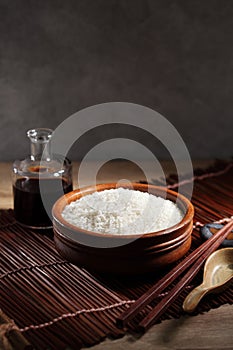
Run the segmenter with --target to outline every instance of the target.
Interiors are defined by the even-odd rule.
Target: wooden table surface
[[[129,335],[114,341],[108,339],[91,348],[97,350],[153,350],[166,350],[170,349],[195,350],[199,349],[224,350],[224,349],[233,350],[233,305],[224,305],[205,314],[194,316],[188,316],[182,317],[178,320],[168,320],[152,327],[146,334],[139,338]],[[100,169],[97,176],[97,182],[100,183],[115,181],[122,179],[126,179],[130,181],[136,181],[144,179],[143,172],[136,166],[129,162],[121,162],[114,161],[107,164]],[[11,171],[12,163],[0,163],[0,208],[13,208]],[[89,184],[93,173],[96,169],[96,163],[90,163],[86,170],[86,175],[83,184]],[[164,161],[163,165],[167,175],[172,169],[170,163]],[[77,183],[78,164],[74,164],[74,187]],[[199,166],[203,167],[209,165],[211,162],[194,162],[194,167]],[[149,174],[150,178],[155,178],[156,174]]]

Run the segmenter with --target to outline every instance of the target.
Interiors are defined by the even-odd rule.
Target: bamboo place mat
[[[12,210],[0,210],[1,272],[1,307],[4,313],[15,322],[20,333],[38,350],[49,349],[78,349],[96,344],[103,340],[106,336],[114,338],[124,335],[124,331],[117,328],[115,322],[117,317],[158,280],[158,276],[133,279],[123,279],[92,274],[85,270],[62,259],[56,251],[52,239],[47,236],[23,228],[15,222]],[[233,215],[233,162],[226,164],[221,164],[205,173],[197,170],[192,201],[195,207],[195,215],[192,246],[190,252],[201,244],[200,236],[198,227],[202,224],[209,222],[225,220]],[[196,313],[200,313],[227,303],[233,303],[233,289],[232,287],[219,294],[214,296],[209,295],[198,307]],[[183,314],[182,303],[188,292],[202,280],[202,272],[200,272],[159,320],[179,317]],[[136,325],[167,292],[166,290],[132,321],[129,331],[135,331]],[[177,180],[172,175],[169,179],[170,185]],[[183,185],[185,191],[185,181]]]

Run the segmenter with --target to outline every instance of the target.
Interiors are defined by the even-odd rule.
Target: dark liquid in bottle
[[[16,220],[28,226],[41,228],[48,227],[52,227],[51,216],[51,212],[53,205],[57,199],[65,193],[72,191],[72,184],[68,184],[64,179],[58,178],[47,178],[43,179],[33,178],[21,178],[23,179],[18,179],[13,187],[14,201],[14,211]]]

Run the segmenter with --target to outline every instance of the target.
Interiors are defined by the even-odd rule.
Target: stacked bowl
[[[121,187],[149,193],[153,195],[168,199],[175,203],[183,214],[182,220],[177,224],[164,230],[142,234],[117,235],[106,233],[99,233],[86,230],[69,223],[63,217],[62,213],[66,205],[96,191],[101,191],[118,188],[119,184],[115,183],[107,183],[75,190],[59,198],[54,205],[52,213],[53,217],[54,240],[56,248],[61,255],[69,261],[92,271],[114,274],[125,275],[135,275],[149,273],[155,273],[159,271],[163,268],[175,262],[188,252],[190,247],[192,234],[194,209],[190,201],[182,195],[163,187],[136,183],[131,184],[125,183],[120,184]]]

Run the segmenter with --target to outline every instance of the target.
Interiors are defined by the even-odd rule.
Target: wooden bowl
[[[132,235],[118,235],[98,233],[82,229],[67,222],[62,216],[63,209],[69,203],[94,192],[117,188],[120,184],[112,183],[107,183],[75,190],[59,198],[52,209],[53,219],[54,239],[56,248],[61,255],[69,261],[94,271],[105,273],[111,273],[123,275],[133,275],[154,272],[180,259],[190,249],[193,223],[194,208],[189,200],[183,196],[165,188],[151,185],[134,183],[128,184],[121,184],[119,187],[137,190],[145,192],[168,199],[176,203],[184,215],[182,220],[178,224],[163,230],[142,235],[138,234]]]

